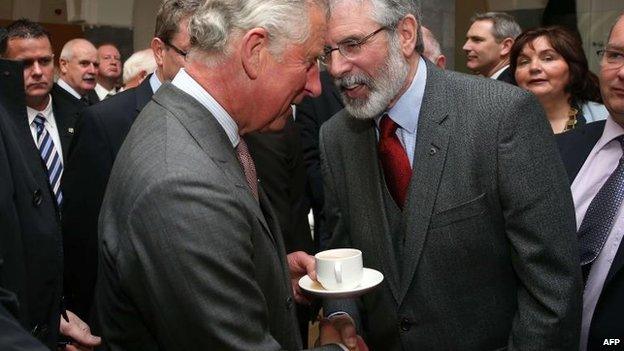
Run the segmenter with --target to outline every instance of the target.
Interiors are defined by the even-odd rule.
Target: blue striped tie
[[[61,178],[63,170],[63,166],[59,154],[50,134],[48,132],[44,125],[46,120],[44,116],[39,113],[34,120],[37,132],[37,146],[40,152],[42,159],[46,166],[50,185],[54,193],[58,205],[61,205],[63,198],[62,192],[60,188]]]

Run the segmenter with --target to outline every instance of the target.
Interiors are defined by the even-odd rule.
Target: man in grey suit
[[[319,0],[298,0],[285,3],[280,0],[208,0],[189,20],[190,49],[186,57],[186,68],[179,71],[171,83],[165,83],[137,117],[119,152],[111,173],[100,215],[100,253],[96,305],[105,341],[111,350],[291,350],[302,347],[295,315],[291,278],[295,282],[304,274],[313,272],[314,258],[300,251],[286,256],[277,221],[266,196],[258,183],[254,165],[242,136],[247,133],[285,125],[284,120],[275,120],[306,95],[317,96],[320,92],[317,58],[322,52],[327,16],[327,4]],[[350,328],[328,323],[321,339],[324,350],[342,350],[340,334],[347,335]]]
[[[359,314],[364,338],[373,350],[576,350],[580,321],[581,281],[572,202],[564,170],[542,110],[533,97],[510,85],[440,70],[420,57],[420,8],[413,0],[331,0],[324,62],[337,84],[346,108],[321,127],[320,146],[325,189],[325,208],[332,247],[354,247],[362,250],[365,266],[382,271],[385,277],[381,287],[358,300],[327,307]]]

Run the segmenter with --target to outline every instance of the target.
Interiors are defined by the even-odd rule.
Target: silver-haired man
[[[134,53],[124,62],[123,69],[123,82],[124,90],[130,89],[140,85],[145,78],[156,70],[157,66],[152,49],[148,48],[148,49],[141,50]]]
[[[242,135],[278,125],[292,103],[320,93],[317,58],[322,52],[327,19],[327,4],[320,0],[208,0],[195,14],[189,22],[190,45],[185,68],[180,70],[171,83],[163,85],[137,118],[119,153],[112,171],[100,216],[100,273],[96,299],[105,341],[114,350],[293,350],[302,348],[293,303],[300,297],[291,284],[307,272],[313,275],[314,259],[301,251],[287,256],[276,219],[266,196],[257,180],[255,168]],[[340,333],[329,323],[322,337],[323,349],[341,351]]]
[[[373,350],[570,350],[576,348],[580,322],[581,279],[571,197],[564,170],[542,108],[532,95],[506,84],[440,69],[421,57],[420,7],[412,0],[331,0],[324,62],[335,81],[346,108],[321,126],[320,143],[325,199],[326,230],[331,234],[330,247],[356,247],[363,252],[364,266],[383,272],[385,282],[355,303],[327,306],[326,312],[341,311],[360,315],[362,335]]]

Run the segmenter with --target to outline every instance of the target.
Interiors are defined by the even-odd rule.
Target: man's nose
[[[42,75],[42,71],[41,66],[37,61],[35,61],[32,66],[32,74],[37,76]]]
[[[467,54],[470,50],[471,52],[471,46],[469,45],[469,41],[466,41],[462,48],[462,50],[464,50]]]
[[[330,53],[330,60],[327,69],[331,76],[335,78],[338,78],[345,74],[345,73],[350,71],[352,67],[352,63],[341,54],[340,54],[338,50],[335,50]]]

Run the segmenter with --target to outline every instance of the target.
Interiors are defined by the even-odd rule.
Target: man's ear
[[[60,71],[62,74],[66,74],[68,71],[67,64],[68,66],[68,61],[62,58],[59,58],[59,67]]]
[[[501,49],[500,56],[503,57],[507,56],[509,55],[514,43],[514,39],[510,38],[506,38],[500,43]]]
[[[260,73],[263,65],[266,54],[269,54],[268,50],[269,44],[269,34],[267,30],[263,28],[253,28],[246,33],[241,39],[239,47],[241,51],[241,59],[244,71],[250,79],[256,79]]]
[[[163,65],[163,58],[164,52],[163,54],[165,43],[159,38],[154,37],[151,42],[150,46],[153,52],[156,63],[158,67],[162,67]]]
[[[413,15],[409,14],[399,21],[398,25],[396,30],[399,35],[400,44],[403,55],[407,57],[413,55],[416,45],[418,34],[418,23]]]
[[[445,55],[442,55],[442,54],[436,59],[435,64],[435,65],[442,69],[446,69],[446,59]]]

